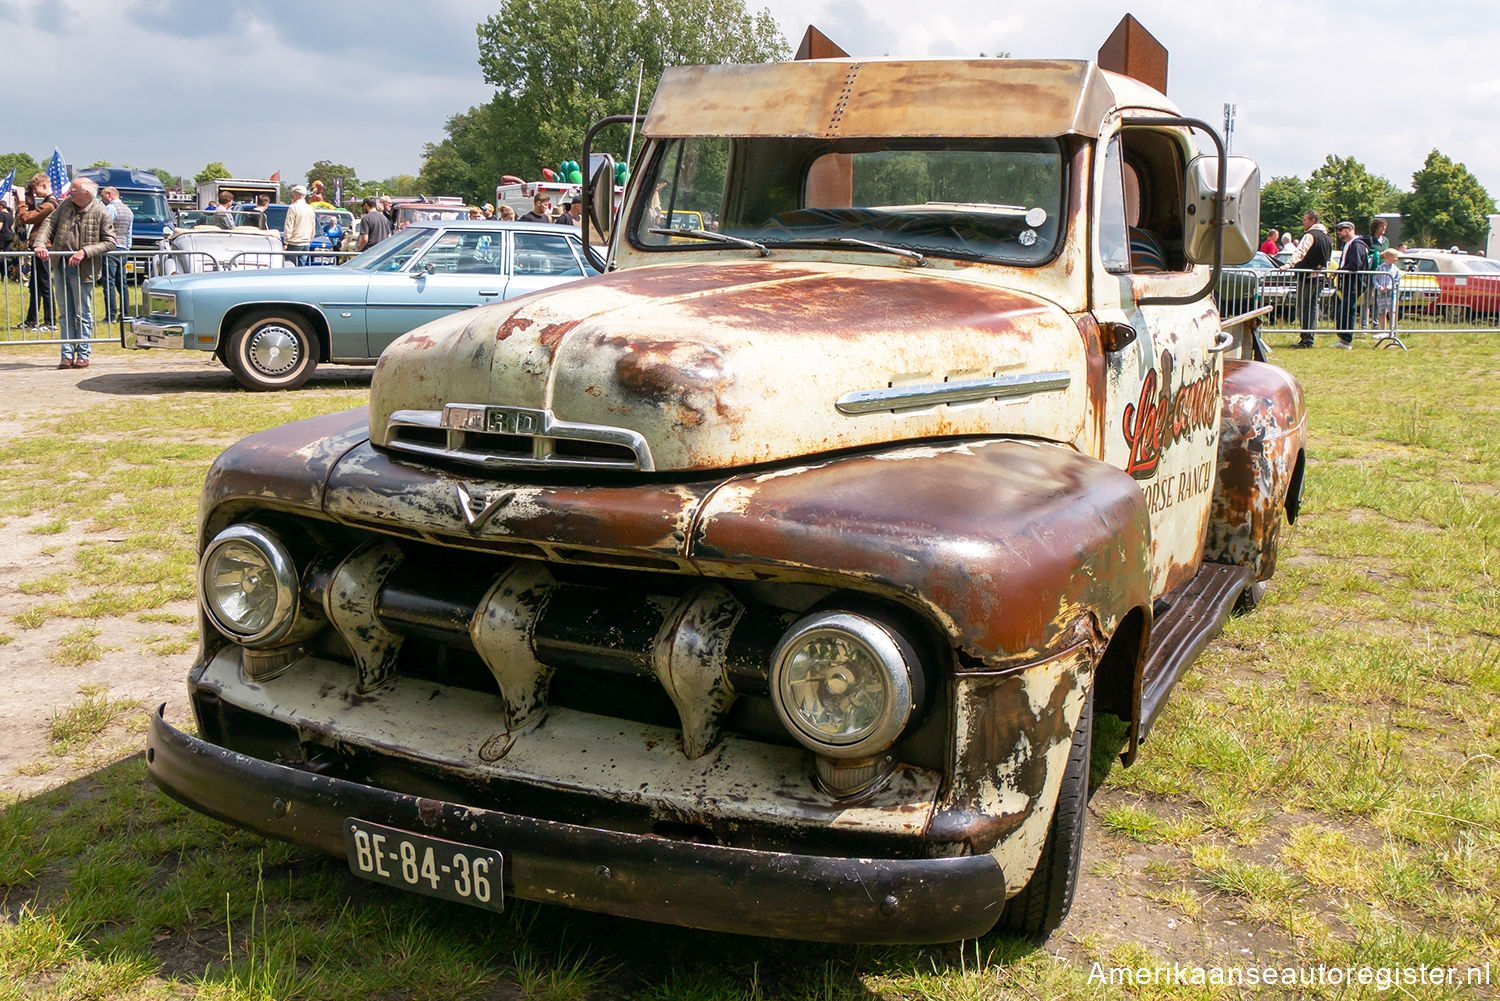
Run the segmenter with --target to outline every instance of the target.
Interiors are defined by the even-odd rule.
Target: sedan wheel
[[[296,388],[306,382],[318,364],[318,346],[305,320],[289,315],[258,313],[249,316],[232,334],[225,353],[225,362],[241,385],[253,392]]]

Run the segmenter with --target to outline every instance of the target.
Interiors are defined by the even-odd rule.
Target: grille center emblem
[[[478,535],[493,515],[508,504],[514,498],[514,491],[509,490],[490,495],[482,507],[476,510],[474,499],[465,486],[461,483],[456,485],[457,505],[469,534]]]

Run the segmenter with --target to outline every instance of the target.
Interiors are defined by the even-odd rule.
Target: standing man
[[[361,220],[357,249],[362,251],[376,245],[390,235],[390,222],[383,212],[379,210],[377,200],[373,197],[365,197],[362,203],[364,210]]]
[[[1267,237],[1258,250],[1268,256],[1273,256],[1277,253],[1279,246],[1278,240],[1280,235],[1278,230],[1274,227],[1268,230]]]
[[[39,265],[47,267],[53,243],[60,256],[65,255],[61,271],[63,302],[60,312],[62,342],[60,368],[87,368],[89,364],[92,330],[92,298],[100,260],[117,245],[113,225],[106,208],[96,199],[97,185],[90,178],[77,178],[71,184],[68,197],[41,225],[33,240]]]
[[[297,185],[292,188],[292,200],[285,217],[283,233],[285,250],[289,252],[304,252],[308,250],[316,230],[316,214],[306,200],[307,188],[301,185]],[[298,257],[293,263],[300,264],[304,261]]]
[[[555,221],[559,224],[577,227],[581,221],[581,209],[582,203],[581,196],[576,196],[564,203],[564,213]]]
[[[105,258],[105,323],[113,323],[122,318],[126,307],[125,264],[124,252],[130,251],[133,239],[133,210],[120,198],[117,188],[109,186],[100,191],[100,196],[110,217],[115,235],[115,252]]]
[[[1297,297],[1298,320],[1302,327],[1300,339],[1296,347],[1309,348],[1314,347],[1314,333],[1318,324],[1318,307],[1324,284],[1323,270],[1331,258],[1332,242],[1327,230],[1320,222],[1320,213],[1308,209],[1303,218],[1305,232],[1292,256],[1280,270],[1299,269]]]
[[[527,222],[552,222],[549,212],[550,206],[550,197],[544,193],[539,191],[535,194],[533,202],[533,210],[521,216],[518,221]]]
[[[1357,235],[1354,224],[1350,221],[1341,221],[1336,228],[1336,233],[1344,248],[1339,267],[1338,307],[1337,311],[1338,341],[1334,347],[1345,349],[1351,349],[1357,315],[1356,304],[1365,291],[1363,287],[1367,282],[1366,272],[1370,271],[1370,259],[1368,245],[1364,237]]]

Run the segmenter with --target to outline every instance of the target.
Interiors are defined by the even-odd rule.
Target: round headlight
[[[216,627],[246,646],[271,646],[287,634],[295,619],[298,603],[298,579],[296,570],[285,547],[274,534],[256,524],[237,524],[219,533],[208,546],[200,562],[200,588],[203,606]]]
[[[772,657],[773,699],[778,714],[796,740],[820,754],[841,758],[859,758],[881,753],[896,740],[913,712],[919,669],[910,645],[880,623],[852,612],[818,612],[797,622],[782,639]]]

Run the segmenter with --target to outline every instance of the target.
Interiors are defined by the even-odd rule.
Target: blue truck
[[[82,169],[76,172],[76,177],[92,179],[101,189],[114,186],[134,214],[131,250],[156,250],[171,233],[173,226],[173,214],[168,205],[165,188],[160,179],[152,172],[129,168],[102,167]]]

